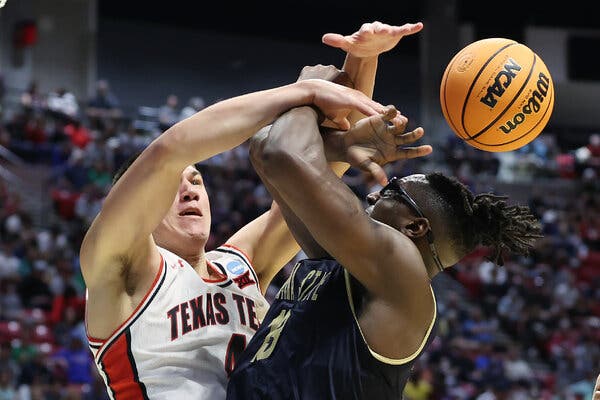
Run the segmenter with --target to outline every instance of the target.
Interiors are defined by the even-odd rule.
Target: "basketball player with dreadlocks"
[[[253,138],[250,152],[253,164],[268,189],[281,208],[287,223],[308,258],[297,263],[237,365],[228,385],[228,400],[245,399],[400,399],[414,363],[435,335],[437,308],[431,280],[480,245],[491,246],[499,263],[503,250],[525,254],[540,236],[540,225],[527,207],[507,204],[507,198],[488,194],[474,195],[459,181],[439,173],[392,178],[382,190],[368,196],[369,207],[365,211],[360,200],[327,166],[323,148],[323,139],[318,128],[318,113],[313,108],[299,107],[281,116],[269,130],[263,130]],[[362,121],[380,132],[394,128],[390,121],[408,122],[391,106],[385,116],[374,116]],[[422,135],[422,127],[404,135]],[[381,154],[373,154],[375,162]]]

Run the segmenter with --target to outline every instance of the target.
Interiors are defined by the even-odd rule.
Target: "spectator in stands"
[[[67,383],[80,385],[92,383],[92,374],[93,362],[90,351],[87,347],[87,341],[82,343],[82,338],[77,334],[73,333],[69,333],[67,346],[60,349],[51,356],[54,361],[66,372]]]
[[[163,131],[167,130],[177,122],[179,121],[179,111],[177,107],[178,105],[178,98],[175,94],[171,94],[166,98],[166,102],[159,109],[158,115],[159,123],[159,129]]]
[[[188,105],[183,108],[179,116],[179,121],[189,117],[193,115],[197,112],[201,110],[206,106],[205,102],[203,98],[199,96],[196,96],[189,99]]]
[[[45,311],[50,311],[52,307],[53,295],[48,284],[46,272],[47,272],[48,266],[47,262],[41,259],[38,259],[33,262],[32,271],[25,277],[21,281],[18,287],[19,296],[24,307],[29,308],[39,308]]]
[[[74,94],[70,92],[65,88],[58,88],[57,90],[48,94],[47,105],[48,110],[54,113],[59,118],[67,121],[77,119],[79,116],[79,104]]]
[[[93,97],[88,100],[86,111],[86,115],[90,118],[90,122],[93,128],[100,126],[103,126],[105,119],[113,119],[120,118],[122,115],[121,107],[118,99],[110,89],[108,81],[103,79],[97,81],[96,87],[96,91]]]
[[[74,186],[66,176],[61,176],[50,191],[50,195],[53,203],[54,209],[59,217],[65,221],[70,221],[76,216],[75,211],[76,202],[81,194]]]
[[[16,400],[16,388],[14,384],[14,379],[13,375],[11,371],[2,366],[0,369],[0,400]]]
[[[0,278],[0,320],[16,321],[20,318],[23,307],[18,292],[17,284],[18,280],[17,278],[13,278],[9,279],[5,278]]]
[[[90,131],[80,120],[76,119],[69,123],[64,127],[64,134],[71,142],[75,146],[81,149],[85,149],[88,144],[92,141],[92,135]]]
[[[21,95],[20,101],[25,110],[32,111],[35,113],[39,113],[46,108],[46,101],[45,97],[39,90],[38,82],[34,80],[30,82],[28,87]]]

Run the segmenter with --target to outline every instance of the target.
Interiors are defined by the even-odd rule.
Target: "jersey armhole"
[[[161,285],[167,270],[166,260],[162,253],[159,250],[160,258],[160,265],[152,284],[140,302],[128,318],[123,322],[105,339],[99,339],[87,334],[88,341],[90,346],[95,352],[95,358],[101,353],[105,353],[106,350],[125,329],[145,310],[146,306],[152,299],[152,294],[157,292]],[[86,334],[87,332],[87,309],[85,312],[85,322]]]
[[[257,286],[260,293],[263,293],[261,289],[259,280],[254,267],[251,260],[245,252],[236,246],[226,243],[219,246],[214,250],[219,251],[224,251],[229,252],[241,258],[248,267],[251,272],[253,276]]]
[[[381,355],[373,350],[369,345],[360,326],[356,313],[349,272],[344,269],[345,284],[347,295],[347,299],[356,325],[361,335],[362,340],[367,347],[372,356],[379,361],[386,364],[395,365],[402,365],[413,361],[423,350],[429,338],[435,324],[437,316],[437,306],[434,292],[432,287],[429,284],[434,305],[433,317],[425,335],[418,348],[410,356],[399,359],[394,359]]]

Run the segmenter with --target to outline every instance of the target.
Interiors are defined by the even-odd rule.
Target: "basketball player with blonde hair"
[[[205,252],[211,222],[209,201],[201,175],[194,164],[240,144],[287,110],[304,105],[314,107],[326,116],[328,123],[342,129],[333,137],[341,162],[349,158],[381,177],[380,167],[362,156],[377,149],[377,140],[393,138],[393,132],[373,140],[370,127],[347,130],[354,115],[378,115],[385,107],[370,98],[379,53],[394,47],[402,37],[420,30],[420,24],[408,24],[398,27],[375,23],[365,25],[354,35],[362,41],[357,47],[340,35],[334,35],[332,45],[347,50],[345,69],[354,84],[355,90],[317,77],[338,78],[323,66],[305,70],[298,82],[221,101],[174,125],[152,142],[117,178],[84,238],[80,251],[81,268],[87,288],[86,327],[95,362],[112,398],[158,399],[185,398],[224,399],[226,382],[247,342],[258,328],[268,305],[263,295],[272,278],[300,249],[288,230],[276,203],[263,215],[248,224],[215,250]],[[389,159],[407,156],[395,150]],[[338,169],[340,176],[346,168],[345,164]]]

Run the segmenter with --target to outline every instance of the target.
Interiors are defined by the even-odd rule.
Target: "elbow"
[[[268,137],[268,126],[259,131],[249,139],[249,156],[251,161],[255,167],[259,167],[262,156],[265,143]]]
[[[249,153],[250,159],[255,169],[260,173],[273,177],[288,165],[292,163],[294,158],[287,148],[279,145],[282,142],[269,139],[268,131],[270,127],[265,127],[250,139]]]
[[[269,177],[270,180],[276,180],[281,177],[289,177],[296,169],[300,168],[301,159],[284,148],[277,146],[272,146],[262,143],[264,145],[257,147],[253,152],[251,148],[251,162],[259,174]]]

